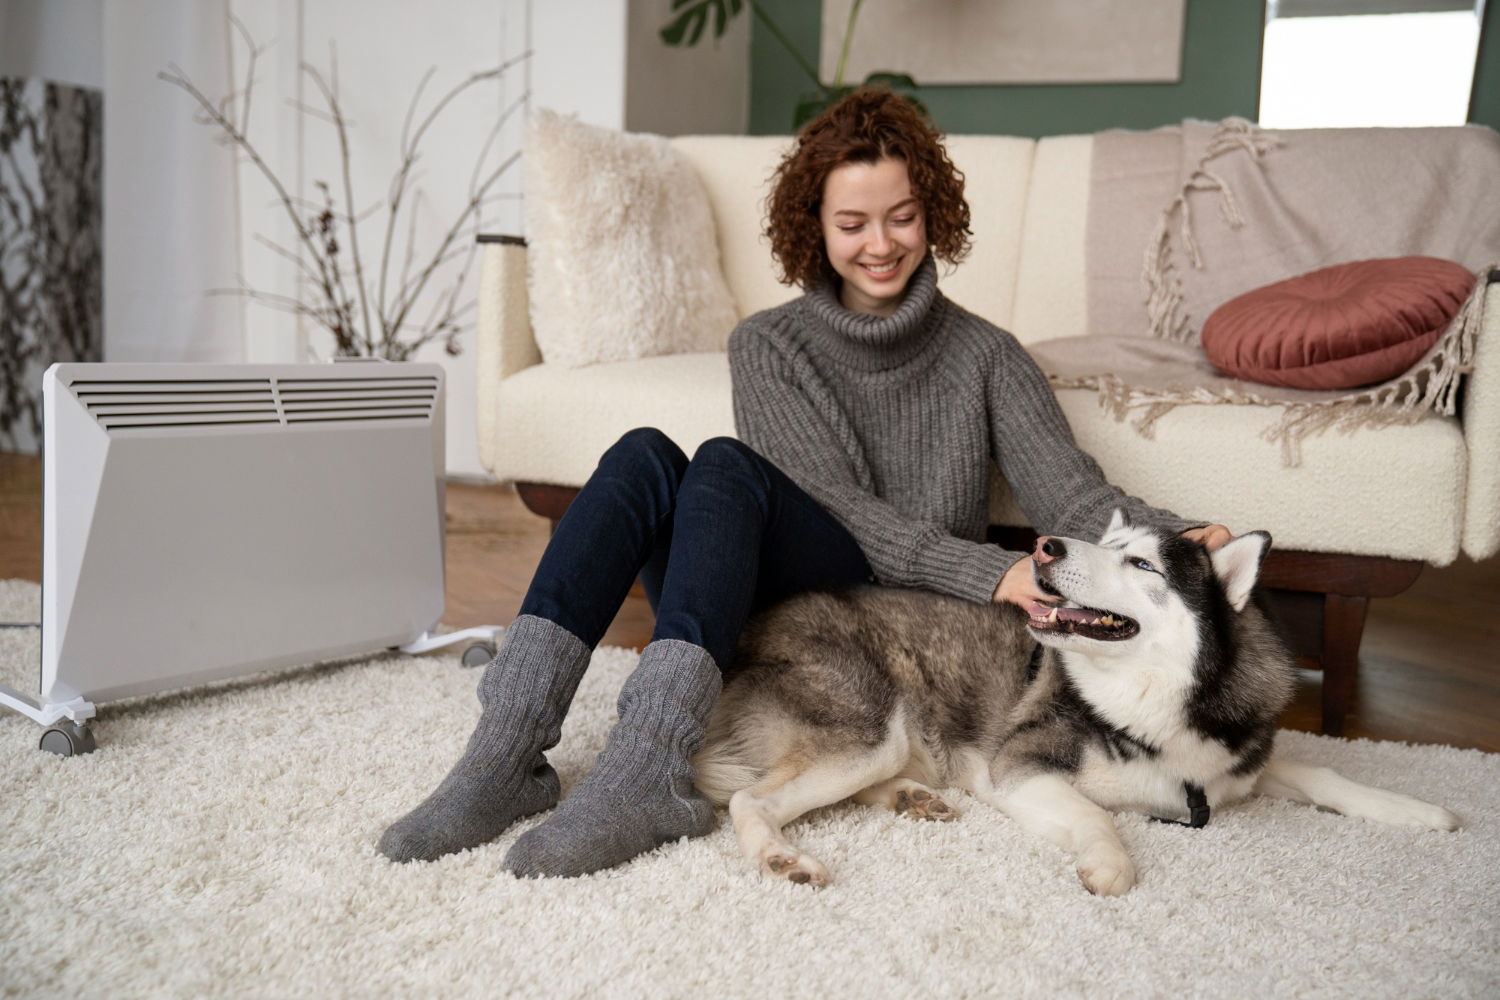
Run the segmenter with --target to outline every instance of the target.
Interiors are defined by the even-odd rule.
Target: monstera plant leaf
[[[795,108],[793,129],[797,130],[828,107],[832,106],[857,88],[847,85],[843,86],[824,86],[819,90],[803,94]],[[927,109],[914,95],[917,85],[910,75],[884,72],[872,72],[860,86],[885,86],[911,104],[925,117],[931,118]]]
[[[722,37],[730,20],[741,12],[745,0],[672,0],[673,19],[658,32],[662,41],[670,46],[693,46],[699,41],[711,16],[714,24],[714,38]]]

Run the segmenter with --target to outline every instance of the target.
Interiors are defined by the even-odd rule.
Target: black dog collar
[[[1204,827],[1209,821],[1211,812],[1204,789],[1200,786],[1190,783],[1183,784],[1189,816],[1187,821],[1152,816],[1153,821],[1191,827],[1195,829]]]

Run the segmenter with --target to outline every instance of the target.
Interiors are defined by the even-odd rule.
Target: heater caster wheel
[[[464,651],[461,658],[462,665],[467,668],[472,668],[485,666],[492,661],[496,654],[496,647],[492,642],[481,640],[468,646]]]
[[[41,750],[67,757],[94,752],[97,746],[93,733],[87,725],[69,721],[57,724],[43,732],[39,745]]]

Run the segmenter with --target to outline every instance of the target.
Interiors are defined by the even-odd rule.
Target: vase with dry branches
[[[299,112],[334,128],[340,156],[336,180],[315,179],[316,199],[304,199],[295,194],[261,153],[248,132],[257,58],[263,53],[240,22],[229,19],[248,50],[243,86],[216,101],[211,99],[175,64],[157,76],[190,95],[197,104],[197,120],[216,129],[218,140],[242,154],[268,184],[292,224],[295,246],[286,246],[257,233],[254,240],[294,263],[300,280],[298,295],[290,296],[249,287],[241,277],[239,288],[224,290],[306,318],[331,333],[337,356],[406,360],[426,344],[441,342],[448,355],[460,354],[460,336],[471,324],[475,300],[462,297],[478,251],[474,237],[489,224],[484,212],[499,199],[495,186],[521,154],[514,152],[487,170],[493,148],[505,124],[527,101],[525,93],[503,108],[476,157],[463,207],[434,246],[418,248],[416,234],[416,172],[425,135],[447,107],[467,90],[497,79],[530,56],[529,52],[464,78],[417,118],[423,95],[437,68],[427,70],[407,107],[400,138],[399,161],[384,198],[360,208],[351,179],[350,123],[340,100],[336,50],[330,45],[328,72],[304,61],[299,69],[320,96],[321,106],[295,105]],[[379,242],[372,247],[365,223],[383,215]],[[414,314],[419,298],[437,288],[424,315]]]

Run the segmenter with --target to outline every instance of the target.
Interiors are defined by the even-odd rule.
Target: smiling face
[[[847,163],[828,173],[819,214],[825,248],[834,272],[841,278],[840,303],[851,311],[886,317],[896,311],[908,282],[927,253],[926,225],[921,205],[912,193],[906,165],[898,159],[885,158],[873,163]]]
[[[1171,600],[1162,570],[1159,536],[1151,532],[1128,529],[1107,533],[1098,546],[1068,538],[1043,537],[1033,555],[1035,577],[1041,589],[1060,599],[1056,607],[1033,605],[1029,625],[1040,642],[1063,649],[1089,649],[1093,654],[1107,656],[1119,651],[1105,647],[1134,645],[1145,632],[1149,636],[1166,623],[1162,620]]]
[[[1056,608],[1033,604],[1029,623],[1038,640],[1049,646],[1088,652],[1092,656],[1122,655],[1134,648],[1164,644],[1178,652],[1184,640],[1196,640],[1199,620],[1221,618],[1215,607],[1230,615],[1243,611],[1258,577],[1260,564],[1271,539],[1263,532],[1246,533],[1210,554],[1195,542],[1171,533],[1128,525],[1118,510],[1098,545],[1065,538],[1040,538],[1033,558],[1038,586],[1061,600]]]

